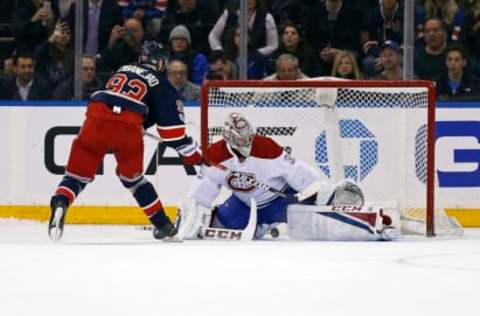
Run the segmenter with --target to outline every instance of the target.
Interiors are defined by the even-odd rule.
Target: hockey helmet
[[[247,157],[250,155],[253,137],[254,133],[254,129],[252,125],[241,113],[234,112],[229,114],[225,123],[222,131],[222,135],[224,139],[230,147],[238,151],[242,156]]]
[[[165,71],[168,62],[169,56],[168,52],[160,42],[154,41],[144,41],[139,58],[139,63],[149,65],[155,67],[155,70],[161,71]]]

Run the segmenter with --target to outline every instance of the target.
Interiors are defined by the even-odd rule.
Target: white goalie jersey
[[[290,187],[299,193],[314,182],[322,181],[322,177],[315,169],[300,161],[296,160],[289,155],[271,138],[255,135],[252,144],[251,154],[241,163],[224,140],[218,141],[209,147],[207,156],[213,164],[221,164],[232,170],[223,170],[213,166],[205,167],[203,175],[193,183],[188,196],[207,208],[211,208],[214,200],[220,192],[222,185],[228,189],[246,204],[250,206],[250,198],[254,199],[260,209],[276,198],[276,194],[254,186],[254,180],[264,183],[275,189],[283,191]],[[333,186],[325,181],[326,190],[333,191]]]

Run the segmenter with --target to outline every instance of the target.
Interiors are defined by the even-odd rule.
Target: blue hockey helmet
[[[168,62],[169,56],[168,52],[160,42],[154,41],[144,41],[139,58],[139,64],[146,64],[155,67],[156,70],[161,71],[165,71]]]

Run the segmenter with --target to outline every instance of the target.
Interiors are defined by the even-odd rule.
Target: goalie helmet
[[[156,71],[161,71],[161,72],[165,71],[168,62],[169,56],[167,51],[162,44],[156,41],[145,41],[142,47],[141,52],[139,56],[139,63],[142,64],[154,67]]]
[[[222,131],[222,135],[224,139],[230,147],[236,150],[245,157],[247,157],[250,155],[253,137],[254,133],[254,129],[250,122],[245,118],[242,114],[234,112],[234,113],[229,114],[225,123]]]

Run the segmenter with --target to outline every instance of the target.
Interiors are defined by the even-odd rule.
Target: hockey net
[[[325,178],[335,182],[345,177],[358,181],[364,192],[367,202],[397,210],[403,233],[423,233],[430,237],[438,234],[458,234],[456,220],[448,218],[440,207],[435,205],[434,148],[435,94],[433,83],[426,81],[361,81],[308,80],[304,81],[208,81],[202,89],[202,104],[201,139],[203,148],[220,139],[223,123],[230,112],[241,112],[255,125],[257,133],[272,137],[295,157],[317,167]]]

